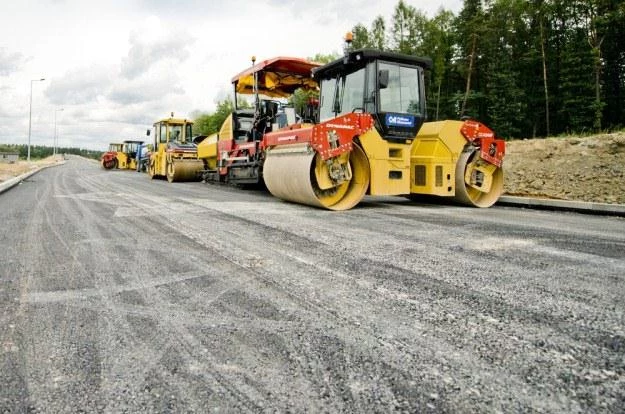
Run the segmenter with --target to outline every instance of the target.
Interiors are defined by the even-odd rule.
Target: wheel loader
[[[122,143],[111,143],[109,146],[109,150],[102,155],[101,160],[101,165],[106,169],[136,169],[136,155],[139,148],[143,141],[127,140]]]
[[[204,162],[202,177],[205,182],[212,181],[228,182],[235,184],[262,184],[262,171],[264,160],[263,136],[268,133],[296,123],[295,109],[288,105],[287,99],[298,89],[317,90],[318,86],[311,76],[311,70],[321,65],[300,58],[278,57],[257,63],[252,57],[252,67],[232,77],[235,110],[227,117],[217,134],[210,135],[198,144],[198,158]],[[243,105],[249,103],[247,98],[253,99],[253,105]]]
[[[153,144],[154,150],[151,152],[148,167],[148,173],[151,178],[164,177],[170,182],[199,180],[199,172],[202,170],[203,162],[197,158],[197,146],[192,140],[192,128],[193,122],[186,119],[174,118],[173,112],[169,118],[161,119],[153,124],[153,129],[154,133]],[[148,129],[148,136],[150,132]]]

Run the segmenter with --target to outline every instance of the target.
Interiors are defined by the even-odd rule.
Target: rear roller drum
[[[498,167],[479,159],[479,152],[475,149],[467,150],[463,151],[458,160],[456,165],[455,184],[455,195],[454,200],[459,203],[482,208],[489,207],[496,203],[503,192],[504,175],[502,167]]]

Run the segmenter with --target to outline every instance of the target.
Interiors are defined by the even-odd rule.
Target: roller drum
[[[272,195],[281,199],[294,202],[332,210],[347,210],[358,204],[365,194],[368,188],[370,175],[368,161],[364,153],[360,147],[354,144],[349,159],[352,174],[351,179],[329,189],[323,190],[319,188],[316,172],[322,170],[316,167],[323,162],[320,156],[306,144],[301,145],[291,145],[287,147],[270,149],[267,153],[263,169],[263,173],[265,184]]]
[[[455,194],[454,201],[459,203],[481,208],[485,208],[494,205],[503,193],[504,179],[504,175],[502,167],[496,167],[492,175],[492,182],[488,191],[481,191],[467,183],[465,179],[467,167],[470,166],[472,161],[475,156],[479,156],[477,148],[467,151],[463,151],[460,156],[456,165],[455,182]]]
[[[198,160],[173,160],[168,163],[166,175],[169,182],[192,181],[199,179],[198,174],[203,168],[203,163]]]

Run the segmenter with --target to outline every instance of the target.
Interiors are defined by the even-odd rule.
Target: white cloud
[[[34,83],[32,143],[48,145],[52,142],[54,115],[59,108],[65,108],[58,118],[61,145],[83,146],[93,149],[105,149],[111,140],[142,137],[154,121],[173,112],[186,118],[197,110],[204,112],[213,110],[218,102],[231,95],[230,78],[250,65],[250,58],[253,54],[260,60],[278,56],[308,57],[320,53],[340,52],[344,33],[359,22],[368,26],[378,14],[390,19],[398,0],[367,1],[363,0],[231,0],[227,2],[208,0],[181,0],[175,3],[163,0],[87,2],[76,0],[35,2],[28,0],[5,7],[0,33],[3,44],[0,50],[0,142],[25,142],[28,129],[30,80],[45,77],[46,82]],[[432,15],[442,4],[459,11],[463,0],[444,0],[424,2],[405,0]]]
[[[145,102],[165,100],[172,95],[181,95],[185,92],[179,81],[179,76],[172,67],[165,67],[160,70],[151,70],[137,78],[131,80],[125,79],[118,79],[106,97],[115,103],[124,104],[135,104]]]
[[[98,99],[104,96],[112,85],[111,68],[96,66],[91,66],[78,69],[72,71],[59,78],[52,79],[50,84],[45,91],[45,95],[51,104],[58,105],[77,105],[97,102]]]
[[[176,27],[170,29],[162,24],[158,17],[152,15],[141,28],[132,31],[130,35],[130,42],[131,46],[127,56],[122,59],[121,71],[121,75],[129,79],[133,79],[148,71],[152,67],[162,61],[170,61],[180,64],[187,60],[190,56],[189,47],[195,41],[187,32]]]
[[[0,47],[0,76],[7,76],[15,72],[20,69],[23,64],[26,60],[22,54],[18,52],[10,52],[6,47]]]

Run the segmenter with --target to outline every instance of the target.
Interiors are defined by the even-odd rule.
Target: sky
[[[252,55],[260,61],[277,56],[311,57],[317,54],[341,53],[344,33],[360,22],[368,27],[376,16],[382,15],[389,23],[398,0],[182,0],[176,1],[154,0],[24,0],[20,1],[0,0],[3,22],[0,26],[0,143],[28,144],[29,112],[31,116],[31,145],[53,146],[56,125],[59,147],[76,147],[104,151],[110,142],[145,138],[145,134],[155,121],[174,113],[176,117],[191,118],[198,112],[213,112],[217,104],[232,95],[231,78],[251,65]],[[442,7],[458,14],[463,0],[403,0],[431,17]]]

